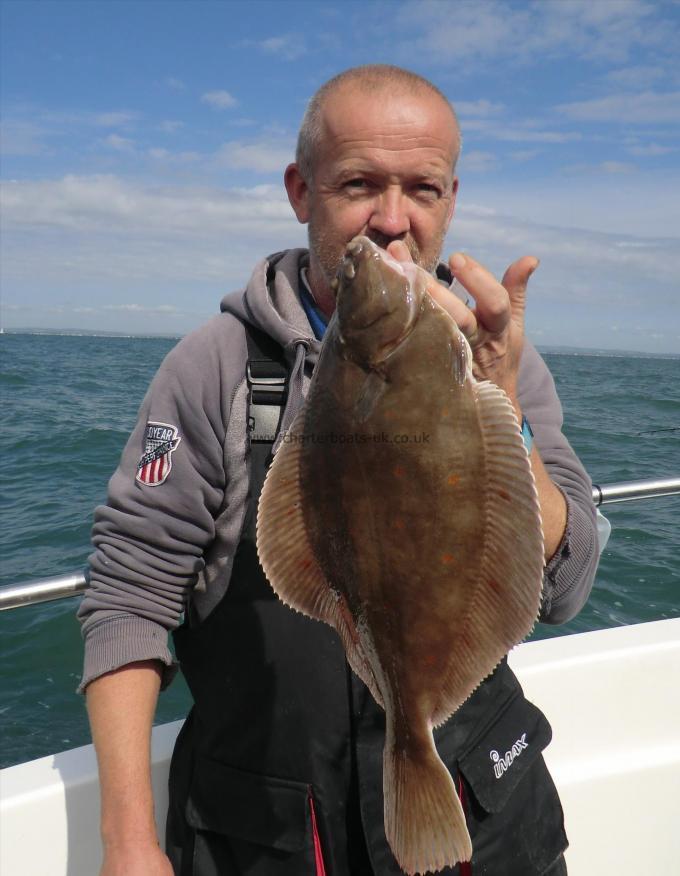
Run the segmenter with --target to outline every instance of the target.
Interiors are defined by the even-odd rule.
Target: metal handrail
[[[0,610],[5,610],[79,595],[88,587],[88,577],[86,573],[70,573],[62,575],[31,581],[16,585],[7,585],[0,588]]]
[[[79,595],[88,587],[88,573],[72,573],[15,585],[0,586],[0,611]],[[601,486],[594,485],[592,491],[593,502],[598,507],[605,504],[680,494],[680,477],[664,479],[652,479],[609,484]]]
[[[680,478],[668,478],[666,479],[653,479],[615,483],[601,486],[593,485],[592,496],[594,504],[598,507],[604,504],[680,494]]]

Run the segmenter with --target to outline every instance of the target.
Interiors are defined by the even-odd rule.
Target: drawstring
[[[297,339],[284,346],[284,354],[288,362],[294,357],[294,362],[290,371],[287,397],[278,434],[272,449],[272,453],[276,452],[285,434],[288,430],[303,401],[303,379],[306,354],[309,348],[309,341],[305,339]]]

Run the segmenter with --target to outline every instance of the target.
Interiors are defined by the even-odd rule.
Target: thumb
[[[510,299],[512,318],[518,324],[523,325],[526,300],[526,291],[529,279],[540,263],[536,257],[530,256],[524,256],[509,266],[502,279],[502,284],[508,293]]]

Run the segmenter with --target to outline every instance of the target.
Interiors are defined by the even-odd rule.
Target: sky
[[[399,64],[433,80],[457,108],[463,135],[458,202],[443,252],[467,251],[500,277],[511,262],[528,253],[542,261],[528,288],[527,333],[536,344],[680,354],[680,3],[675,0],[539,0],[535,3],[494,0],[364,0],[360,2],[204,2],[200,0],[1,0],[1,314],[3,327],[100,330],[147,334],[185,334],[216,313],[223,294],[244,285],[258,259],[285,247],[306,245],[306,228],[295,221],[282,184],[283,169],[293,158],[298,127],[308,99],[324,81],[347,67],[372,62]]]

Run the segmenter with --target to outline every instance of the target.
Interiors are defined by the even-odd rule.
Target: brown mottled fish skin
[[[543,564],[543,546],[539,508],[528,458],[510,401],[495,385],[472,378],[470,346],[451,318],[425,291],[426,275],[412,264],[402,269],[366,238],[356,238],[349,246],[339,273],[338,299],[307,398],[267,476],[258,513],[258,549],[263,567],[278,596],[293,608],[336,626],[351,665],[386,711],[384,774],[386,837],[406,874],[433,872],[471,857],[471,843],[451,776],[436,753],[431,729],[446,720],[533,626],[539,609]]]

